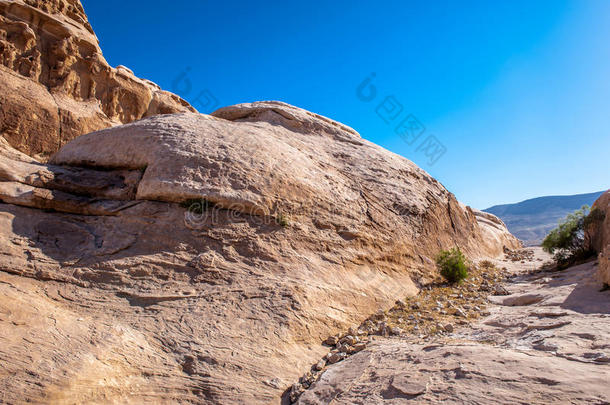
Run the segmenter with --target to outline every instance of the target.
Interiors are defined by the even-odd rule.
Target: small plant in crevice
[[[283,214],[282,213],[278,213],[275,219],[277,224],[283,227],[285,227],[289,226],[289,221],[287,217]]]
[[[468,278],[468,262],[466,258],[459,248],[460,247],[455,247],[449,250],[444,250],[439,253],[436,260],[436,263],[440,273],[449,283],[456,283]]]

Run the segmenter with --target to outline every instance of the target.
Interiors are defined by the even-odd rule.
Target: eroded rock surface
[[[520,244],[506,231],[491,242],[485,239],[489,220],[479,222],[473,210],[461,206],[452,194],[412,162],[372,144],[344,125],[283,103],[265,102],[223,108],[212,116],[189,114],[163,115],[81,136],[68,143],[45,165],[1,143],[0,168],[0,212],[0,304],[0,359],[6,372],[0,383],[6,401],[122,402],[275,403],[292,382],[324,354],[319,342],[381,308],[390,307],[397,297],[414,294],[420,284],[431,281],[436,272],[433,260],[440,249],[459,245],[471,258],[495,256]],[[491,220],[495,234],[501,234],[499,222]]]
[[[78,0],[0,0],[0,133],[13,147],[32,156],[37,155],[43,158],[58,150],[63,144],[79,135],[110,126],[129,122],[153,115],[195,110],[186,102],[174,94],[163,91],[155,83],[137,78],[129,69],[121,66],[114,68],[110,67],[102,55],[97,39]]]

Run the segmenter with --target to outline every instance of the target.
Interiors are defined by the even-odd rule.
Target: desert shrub
[[[598,220],[599,214],[598,210],[594,210],[589,214],[589,206],[585,205],[579,209],[567,215],[565,219],[561,221],[555,229],[551,230],[542,243],[543,250],[554,255],[555,260],[557,261],[558,267],[563,268],[567,267],[590,256],[592,253],[585,242],[585,228],[593,222]]]
[[[468,277],[468,270],[467,259],[458,247],[455,247],[449,250],[442,250],[437,257],[436,262],[439,269],[440,273],[448,282],[452,283],[459,282]]]
[[[495,265],[492,261],[488,260],[481,260],[478,265],[480,268],[487,269],[492,269],[496,266]]]
[[[572,252],[583,247],[584,241],[584,229],[585,219],[588,215],[589,207],[585,205],[580,209],[568,214],[566,218],[559,223],[558,227],[550,231],[543,241],[542,246],[545,251],[552,254],[557,252],[566,253]]]

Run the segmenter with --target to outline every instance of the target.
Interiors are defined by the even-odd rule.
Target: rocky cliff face
[[[440,249],[459,245],[473,258],[499,255],[504,247],[515,248],[519,244],[493,215],[476,213],[460,205],[449,191],[412,163],[361,138],[354,130],[334,121],[280,102],[265,102],[225,107],[211,116],[188,113],[158,116],[84,135],[68,143],[45,165],[3,144],[0,156],[0,239],[0,324],[0,358],[9,378],[0,379],[6,401],[128,402],[167,401],[229,403],[267,403],[274,400],[326,350],[318,344],[329,335],[361,321],[376,309],[389,307],[399,297],[413,294],[436,274],[433,259]]]
[[[610,191],[607,191],[596,200],[592,207],[591,211],[598,219],[591,224],[587,230],[588,236],[591,246],[599,255],[599,265],[598,274],[601,281],[606,284],[610,284]]]
[[[43,158],[58,150],[63,144],[81,134],[154,115],[194,110],[190,105],[176,95],[163,91],[152,82],[138,78],[126,67],[111,68],[103,57],[96,37],[78,0],[55,0],[51,1],[29,0],[0,0],[0,134],[14,147],[31,156],[37,155]]]

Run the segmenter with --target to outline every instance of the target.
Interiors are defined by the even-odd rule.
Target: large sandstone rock
[[[597,220],[592,221],[587,230],[588,238],[592,249],[599,253],[599,277],[602,282],[610,285],[610,191],[607,191],[598,198],[593,205],[591,211]]]
[[[103,57],[96,37],[78,0],[55,0],[51,1],[29,0],[0,0],[0,133],[13,147],[32,156],[37,155],[43,158],[58,150],[61,145],[81,134],[154,115],[194,110],[188,103],[173,94],[163,91],[154,83],[138,78],[126,67],[111,68]]]
[[[8,204],[0,204],[0,361],[8,377],[0,377],[0,391],[7,402],[171,402],[262,403],[277,402],[283,391],[325,353],[318,343],[406,295],[412,294],[437,274],[433,261],[439,250],[457,245],[473,258],[495,256],[520,244],[493,217],[481,216],[462,206],[443,186],[411,162],[361,138],[354,130],[331,120],[280,102],[264,102],[226,107],[209,116],[189,113],[158,116],[84,135],[68,143],[45,165],[0,142],[0,198]]]
[[[401,257],[407,252],[417,267],[431,268],[430,260],[442,245],[459,244],[472,256],[500,254],[503,247],[516,247],[518,243],[500,220],[490,214],[473,212],[470,208],[461,206],[439,183],[409,161],[364,140],[352,129],[328,119],[280,102],[259,102],[220,109],[211,116],[187,114],[160,117],[85,135],[66,145],[51,161],[56,164],[145,171],[135,193],[137,199],[179,202],[200,198],[222,208],[260,217],[263,221],[285,217],[308,224],[314,229],[332,230],[345,240],[358,240],[362,247],[390,246],[396,257],[385,257],[406,264]]]

